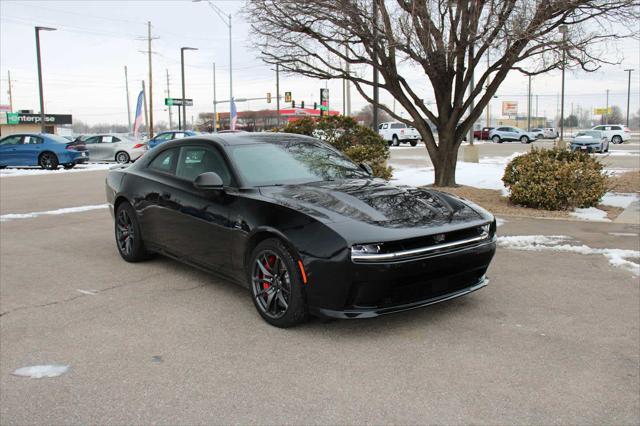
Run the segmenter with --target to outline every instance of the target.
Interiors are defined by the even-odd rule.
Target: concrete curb
[[[633,224],[640,225],[640,201],[634,201],[612,222],[616,223],[629,224]]]

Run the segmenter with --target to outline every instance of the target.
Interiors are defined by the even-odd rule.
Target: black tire
[[[252,300],[259,314],[267,323],[280,328],[288,328],[305,322],[308,317],[308,310],[305,297],[301,272],[295,258],[281,240],[274,238],[263,241],[257,245],[251,254],[249,262],[246,268]],[[269,275],[273,272],[275,276]]]
[[[400,145],[400,142],[397,136],[395,134],[392,139],[392,145],[397,147],[398,146]]]
[[[413,147],[417,146],[418,141],[416,140],[412,140],[411,142],[410,140],[410,145]]]
[[[115,161],[120,164],[126,164],[130,162],[130,157],[128,153],[124,151],[120,151],[116,153],[115,157]]]
[[[50,152],[43,152],[38,159],[38,164],[41,168],[49,170],[55,170],[58,168],[59,162],[57,157],[54,153]]]
[[[502,141],[500,137],[496,135],[492,137],[492,141],[495,143],[502,143]]]
[[[524,144],[528,144],[530,143],[530,139],[526,136],[522,136],[520,139],[520,142]]]
[[[151,254],[145,247],[142,237],[137,217],[134,208],[127,202],[123,202],[117,206],[115,214],[114,226],[116,243],[118,251],[123,259],[128,262],[138,262],[149,259]]]
[[[614,135],[611,140],[614,144],[621,144],[623,142],[622,137],[618,135]]]
[[[607,141],[606,145],[606,149],[603,151],[606,153],[610,152],[609,151],[609,144]]]
[[[67,164],[63,165],[63,167],[66,171],[67,170],[71,169],[75,167],[75,163],[70,163],[72,164]]]

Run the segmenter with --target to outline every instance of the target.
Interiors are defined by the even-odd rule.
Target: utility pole
[[[350,84],[350,80],[347,79],[345,83],[346,85],[346,115],[349,116],[351,115],[351,97]],[[346,72],[349,76],[350,74],[350,65],[348,61],[346,63]],[[348,57],[348,46],[346,46],[347,54]]]
[[[566,54],[566,44],[568,28],[566,25],[561,25],[559,28],[563,38],[562,53],[562,76],[561,97],[560,120],[560,140],[563,141],[564,139],[564,105],[565,83]]]
[[[486,107],[486,122],[485,126],[490,127],[490,105],[491,99],[490,99]],[[491,50],[487,49],[487,70],[489,70],[490,66],[490,51]],[[490,81],[490,75],[489,73],[487,77],[486,89],[488,92]]]
[[[12,88],[11,75],[9,70],[7,71],[8,75],[8,90],[9,102],[10,112],[13,112],[13,107]]]
[[[40,38],[39,33],[41,30],[46,31],[55,31],[55,28],[42,27],[36,26],[35,29],[36,46],[37,54],[38,81],[39,85],[39,92],[41,128],[41,132],[45,134],[45,122],[44,99],[43,91],[42,70],[41,63],[40,42]]]
[[[128,127],[130,133],[132,130],[131,116],[130,105],[129,89],[128,84],[128,72],[126,64],[124,67],[125,79],[126,99],[127,109]]]
[[[212,131],[213,133],[217,133],[217,109],[216,88],[216,66],[214,61],[213,66],[213,114],[212,125],[213,129]]]
[[[166,74],[167,94],[167,98],[170,98],[170,81],[168,69],[166,69]],[[172,112],[172,106],[170,105],[168,106],[169,122],[169,129],[173,129]]]
[[[277,126],[279,129],[281,122],[280,101],[279,88],[279,64],[276,64],[276,96],[277,116]]]
[[[148,21],[148,51],[149,85],[149,113],[148,134],[150,139],[154,136],[153,129],[153,101],[152,78],[152,66],[151,33],[151,23],[152,22]]]
[[[531,75],[529,75],[528,78],[528,106],[527,111],[528,115],[527,120],[527,131],[530,132],[531,130],[531,109],[532,105],[531,90]]]
[[[182,110],[182,126],[187,127],[186,112],[185,97],[185,85],[184,62],[184,50],[198,50],[197,48],[187,47],[181,47],[181,57],[182,91],[182,97],[183,101]]]
[[[147,134],[149,130],[149,121],[147,103],[145,84],[144,80],[142,80],[143,101],[143,102],[145,118],[145,124],[147,128]]]
[[[626,125],[628,129],[630,123],[629,119],[630,111],[630,90],[631,76],[631,72],[635,70],[633,69],[625,69],[624,71],[628,73],[628,85],[627,98],[626,119]]]
[[[605,123],[603,124],[609,124],[609,110],[608,112],[609,106],[609,89],[606,89],[606,106],[605,113],[606,111],[605,119]]]
[[[535,115],[537,121],[539,119],[538,100],[538,95],[534,95],[536,96],[536,102]],[[539,122],[536,126],[540,126]]]
[[[378,86],[379,82],[379,77],[377,68],[374,64],[373,75],[373,121],[373,127],[374,131],[378,132],[378,114],[379,92]],[[373,22],[374,38],[373,57],[373,61],[377,62],[377,19],[378,11],[377,0],[373,0]]]
[[[469,91],[470,95],[474,92],[474,78],[475,70],[474,65],[468,64],[469,68],[471,68],[470,82]],[[474,124],[473,121],[469,129],[468,138],[469,143],[472,147],[474,144]],[[469,57],[472,58],[474,57],[474,47],[476,46],[472,42],[469,47]],[[473,96],[470,96],[470,102],[469,115],[471,115],[474,108],[474,100]]]

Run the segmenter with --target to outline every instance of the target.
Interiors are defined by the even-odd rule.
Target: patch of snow
[[[622,236],[633,237],[637,237],[640,235],[636,233],[614,232],[610,232],[609,235],[616,236]]]
[[[507,221],[501,218],[497,217],[496,218],[496,224],[498,228],[506,223],[507,223]]]
[[[549,251],[564,252],[588,255],[592,255],[599,254],[605,256],[611,265],[623,268],[629,271],[635,275],[640,277],[640,264],[633,262],[628,259],[633,259],[640,258],[640,251],[621,249],[606,249],[592,248],[586,245],[575,245],[569,244],[573,240],[571,237],[562,235],[553,235],[549,236],[541,235],[524,235],[520,236],[504,236],[498,237],[498,246],[508,249],[531,251]]]
[[[35,378],[42,378],[46,377],[50,378],[59,376],[66,373],[71,368],[67,365],[38,365],[34,366],[31,366],[19,368],[15,370],[12,374],[17,376]]]
[[[621,193],[609,192],[604,195],[601,204],[615,207],[626,208],[632,203],[640,200],[640,195],[633,193]]]
[[[572,216],[582,220],[591,221],[610,222],[610,219],[607,218],[607,212],[601,210],[594,207],[587,208],[577,208],[569,214]]]
[[[56,170],[47,170],[36,167],[8,168],[0,170],[0,177],[30,176],[39,175],[55,175],[69,173],[88,172],[92,171],[107,170],[115,165],[115,163],[89,163],[75,166],[73,169],[66,170],[62,167],[60,167]]]
[[[79,289],[77,289],[75,290],[83,294],[88,295],[95,295],[98,294],[94,291],[85,290]]]
[[[25,213],[8,214],[0,215],[0,222],[10,221],[11,220],[28,219],[46,215],[58,215],[65,214],[82,212],[107,208],[109,204],[101,204],[99,205],[91,205],[75,207],[65,208],[54,210],[37,212]]]

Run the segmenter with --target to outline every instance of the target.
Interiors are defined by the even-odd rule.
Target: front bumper
[[[571,145],[571,149],[576,151],[593,152],[602,152],[602,145],[600,144],[578,144],[572,143]]]
[[[357,263],[352,261],[348,255],[338,262],[311,264],[309,269],[314,272],[306,289],[310,312],[318,316],[334,318],[366,318],[423,307],[466,295],[487,285],[486,271],[495,253],[496,241],[495,237],[490,240],[473,246],[453,249],[449,251],[415,259],[372,263]]]

